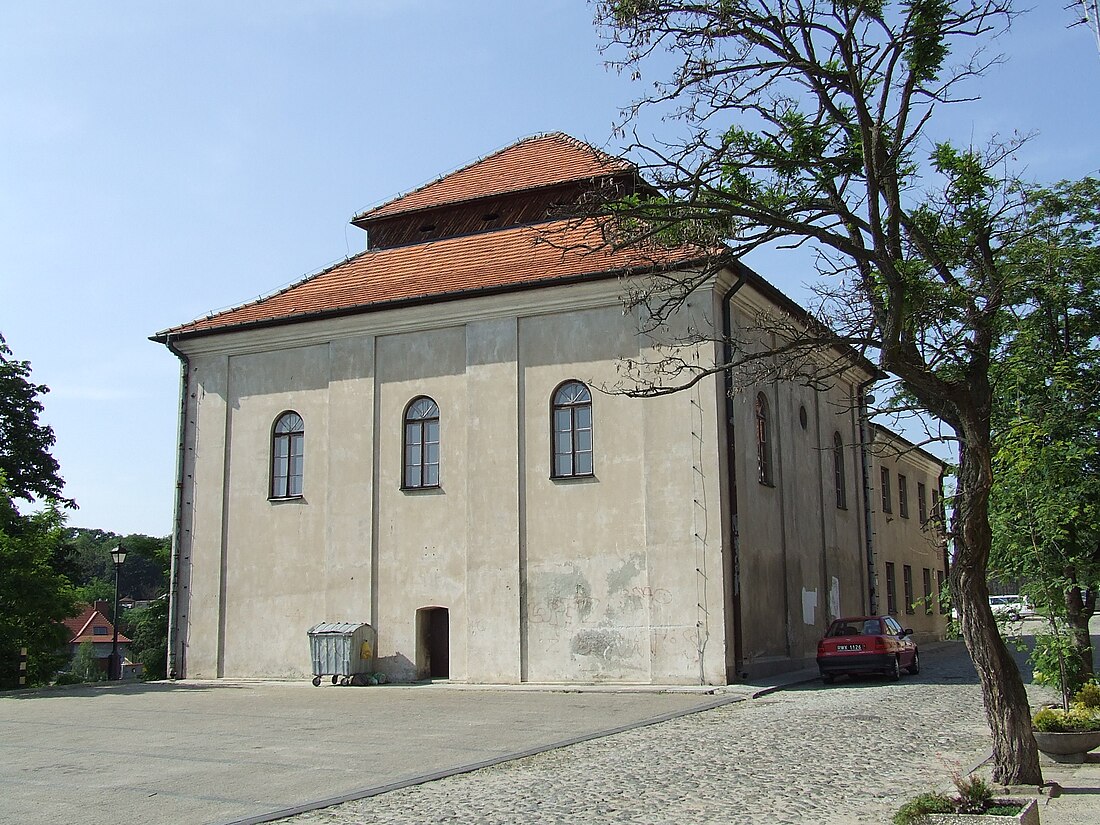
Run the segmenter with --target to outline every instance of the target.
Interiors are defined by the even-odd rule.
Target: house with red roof
[[[106,674],[108,670],[108,661],[113,649],[114,637],[114,626],[108,617],[112,608],[107,601],[97,600],[93,604],[84,606],[78,615],[67,619],[63,622],[69,632],[68,643],[70,658],[74,657],[82,644],[89,643],[93,646],[94,657],[100,669]],[[131,639],[120,633],[118,637],[118,649],[124,665],[123,675],[127,675],[126,664],[132,672],[134,665],[127,661]]]
[[[296,678],[312,675],[307,630],[320,622],[367,622],[376,633],[372,667],[396,679],[443,678],[472,683],[718,683],[812,662],[818,638],[832,616],[867,611],[876,578],[869,526],[861,396],[877,371],[851,352],[824,352],[820,382],[738,380],[718,367],[733,336],[756,341],[762,315],[810,324],[805,312],[762,277],[736,262],[708,270],[711,249],[653,242],[615,243],[612,219],[585,209],[597,190],[644,196],[653,191],[634,165],[557,132],[529,137],[352,218],[366,234],[364,251],[264,298],[176,326],[152,336],[179,357],[182,369],[178,495],[171,598],[169,670],[177,676]],[[652,294],[688,278],[699,282],[659,327],[626,294]],[[677,393],[622,391],[640,375],[643,386],[661,389],[690,375],[690,387]]]

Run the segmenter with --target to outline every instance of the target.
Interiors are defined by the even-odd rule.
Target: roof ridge
[[[368,205],[357,212],[352,218],[352,222],[356,221],[387,204],[421,191],[450,176],[463,171],[503,153],[508,150],[534,140],[557,135],[569,137],[560,132],[548,132],[531,134],[488,153],[477,157],[456,167],[442,173],[410,189],[400,192]]]

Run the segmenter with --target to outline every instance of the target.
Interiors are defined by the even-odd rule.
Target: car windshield
[[[832,637],[862,635],[881,635],[883,631],[879,619],[868,619],[850,618],[837,620],[830,626],[827,636]]]

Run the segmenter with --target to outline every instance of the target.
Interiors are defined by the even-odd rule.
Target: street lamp
[[[118,647],[119,582],[119,571],[126,558],[126,551],[121,543],[110,551],[115,570],[115,587],[113,621],[113,635],[112,652],[109,657],[108,670],[108,680],[121,680],[121,665]]]

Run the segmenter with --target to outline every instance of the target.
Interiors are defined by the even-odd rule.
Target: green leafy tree
[[[84,642],[79,645],[72,662],[71,672],[74,677],[81,682],[92,682],[104,680],[106,675],[100,666],[95,656],[94,645],[90,642]]]
[[[42,408],[39,397],[49,389],[31,382],[29,362],[16,360],[0,335],[0,572],[0,687],[18,686],[18,659],[20,647],[28,648],[28,682],[35,685],[48,681],[64,658],[65,629],[61,622],[74,612],[74,591],[66,572],[71,568],[62,541],[64,518],[60,508],[76,506],[62,495],[63,484],[57,463],[49,452],[55,440],[52,429],[37,420]],[[19,500],[46,504],[39,512],[24,516],[16,505]]]
[[[1100,578],[1100,348],[1100,182],[1088,180],[1032,192],[1027,222],[1034,230],[1016,246],[1014,264],[1041,276],[1025,281],[1027,292],[1016,299],[1016,322],[1001,357],[992,366],[995,391],[993,414],[995,483],[991,503],[991,521],[995,537],[990,569],[1000,577],[1020,579],[1033,603],[1069,634],[1066,654],[1052,673],[1065,676],[1065,689],[1072,694],[1093,675],[1093,654],[1088,624],[1095,611]]]
[[[75,598],[79,604],[92,604],[97,601],[112,602],[114,597],[114,583],[103,579],[95,578],[88,582],[76,585],[75,590]]]
[[[142,600],[153,599],[165,594],[167,586],[167,571],[169,563],[170,539],[165,537],[152,537],[140,534],[120,535],[99,529],[69,528],[65,535],[67,553],[75,570],[74,581],[83,586],[82,595],[86,601],[92,601],[92,597],[113,600],[114,565],[109,552],[120,544],[127,550],[126,560],[120,573],[120,595]]]
[[[995,780],[1013,785],[1042,782],[1023,681],[989,611],[987,577],[992,541],[988,507],[993,483],[993,365],[1007,342],[1030,283],[1043,275],[1020,264],[1019,248],[1033,231],[1030,192],[1007,168],[1017,142],[954,146],[934,132],[940,107],[966,99],[992,59],[982,56],[1014,16],[1011,0],[837,0],[809,3],[792,0],[606,0],[596,14],[617,65],[638,78],[655,63],[660,76],[649,93],[627,109],[628,124],[638,129],[641,113],[655,109],[672,118],[680,134],[630,146],[658,191],[616,200],[613,192],[593,197],[621,219],[605,221],[609,244],[689,240],[714,251],[709,265],[686,277],[673,272],[631,298],[656,325],[678,310],[691,292],[748,251],[775,244],[812,249],[817,254],[819,298],[810,323],[770,318],[760,328],[778,343],[761,351],[740,340],[724,340],[730,359],[711,368],[689,370],[675,391],[718,371],[732,375],[772,372],[821,383],[820,356],[846,346],[866,355],[900,383],[903,394],[951,428],[958,445],[958,476],[949,536],[955,551],[949,581],[964,640],[979,676],[992,736]]]
[[[18,512],[0,473],[0,617],[0,689],[19,687],[18,659],[21,646],[28,649],[27,684],[34,685],[47,683],[66,658],[67,629],[60,622],[74,613],[75,595],[70,581],[54,567],[54,558],[60,542],[63,520],[61,512],[53,506],[25,517]]]
[[[153,601],[147,608],[130,610],[126,616],[127,635],[132,639],[131,649],[131,658],[143,665],[143,680],[167,679],[167,658],[168,600],[166,596]]]
[[[40,423],[38,418],[43,408],[39,397],[49,391],[48,387],[30,382],[30,362],[14,360],[4,338],[0,333],[0,471],[4,472],[11,497],[32,502],[39,499],[67,506],[75,506],[73,500],[64,498],[62,494],[64,483],[59,474],[59,465],[50,452],[56,438],[51,428]]]

